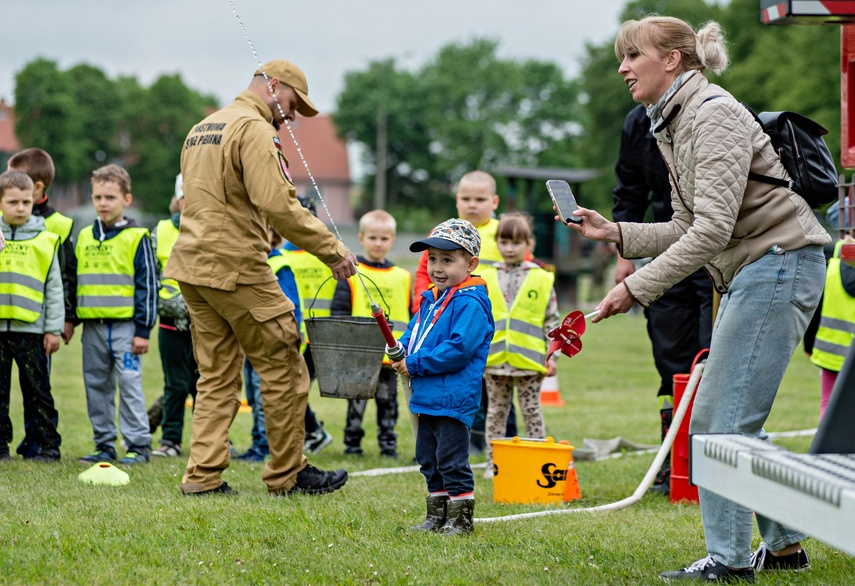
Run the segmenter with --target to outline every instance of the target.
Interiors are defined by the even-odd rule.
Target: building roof
[[[20,144],[15,135],[15,129],[14,108],[7,104],[4,98],[0,98],[0,152],[13,153],[20,151]]]
[[[350,173],[348,155],[346,142],[337,136],[337,131],[330,116],[319,115],[311,118],[299,116],[290,125],[299,144],[302,153],[314,178],[319,182],[327,182],[350,183]],[[309,180],[307,172],[288,129],[284,125],[279,131],[283,152],[289,163],[290,170],[295,182]]]

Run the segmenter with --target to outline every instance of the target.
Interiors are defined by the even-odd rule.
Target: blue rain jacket
[[[411,377],[412,395],[409,406],[413,413],[455,418],[470,427],[479,408],[481,396],[481,382],[494,330],[494,322],[485,282],[479,277],[473,276],[462,283],[454,293],[430,331],[422,338],[426,328],[434,317],[434,311],[441,306],[450,289],[437,299],[435,287],[425,291],[418,314],[411,319],[407,329],[400,339],[407,352],[406,363]],[[413,336],[417,321],[418,327]]]

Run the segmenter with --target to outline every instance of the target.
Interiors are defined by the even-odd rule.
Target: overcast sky
[[[11,102],[14,98],[14,75],[33,59],[43,57],[57,62],[61,70],[83,62],[102,69],[108,76],[133,75],[147,86],[161,74],[178,72],[189,87],[215,96],[224,105],[246,86],[258,62],[285,57],[297,63],[307,74],[310,96],[323,113],[331,112],[347,71],[364,69],[370,60],[393,57],[406,69],[419,66],[450,42],[465,42],[476,36],[498,39],[501,57],[549,59],[560,64],[569,75],[577,75],[585,44],[610,41],[618,29],[620,12],[627,0],[302,0],[145,0],[22,0],[2,3],[3,30],[0,34],[0,96]],[[234,12],[238,13],[259,56],[254,56]]]

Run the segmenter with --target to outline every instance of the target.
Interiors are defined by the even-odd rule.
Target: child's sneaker
[[[752,554],[751,561],[751,566],[754,568],[755,572],[777,570],[801,571],[810,569],[810,564],[809,559],[804,549],[788,555],[776,556],[770,554],[765,542],[761,542],[757,550]]]
[[[359,446],[346,446],[344,453],[345,455],[358,456],[360,457],[364,455],[363,449]]]
[[[40,451],[35,455],[24,459],[32,462],[55,463],[61,460],[59,449],[40,449]]]
[[[78,462],[89,464],[93,464],[101,462],[115,461],[117,458],[116,450],[112,446],[106,445],[102,445],[100,446],[96,446],[96,449],[89,455],[78,458]]]
[[[333,438],[323,427],[319,427],[317,430],[306,435],[304,443],[304,452],[309,455],[316,454],[332,443]]]
[[[234,457],[238,460],[248,462],[264,462],[269,453],[255,446],[251,446],[247,451],[241,454]]]
[[[8,444],[0,444],[0,461],[10,461],[12,460],[9,449]]]
[[[398,457],[398,452],[393,448],[381,449],[380,456],[384,458],[397,459]]]
[[[118,463],[122,465],[132,465],[149,463],[150,459],[150,454],[148,449],[143,446],[129,446],[126,455]]]
[[[171,445],[167,444],[163,444],[158,448],[150,453],[152,457],[176,457],[181,456],[183,452],[180,444],[175,444]]]

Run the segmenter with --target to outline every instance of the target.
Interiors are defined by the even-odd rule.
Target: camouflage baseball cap
[[[477,257],[480,253],[481,241],[478,231],[469,221],[457,219],[449,219],[436,226],[428,238],[412,243],[410,247],[410,252],[420,252],[432,247],[441,250],[448,250],[463,249],[472,255]]]

